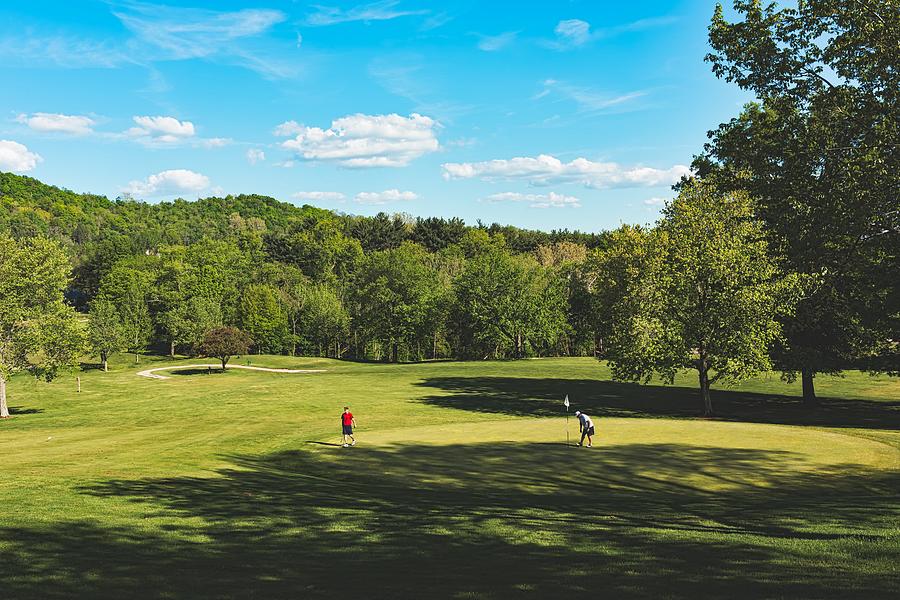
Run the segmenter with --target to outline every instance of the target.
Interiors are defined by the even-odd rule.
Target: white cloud
[[[95,121],[87,116],[59,114],[57,113],[48,113],[38,112],[30,115],[24,114],[20,114],[16,119],[17,122],[25,124],[30,128],[37,131],[44,132],[65,133],[73,135],[85,135],[93,133],[92,126],[95,125]]]
[[[518,33],[517,31],[508,31],[494,36],[480,35],[480,40],[477,47],[483,51],[490,52],[499,50],[511,44],[515,39]]]
[[[257,148],[252,148],[247,150],[246,155],[247,160],[251,165],[255,165],[259,162],[264,161],[266,157],[264,151]]]
[[[354,198],[357,203],[364,204],[370,204],[377,205],[400,201],[412,201],[419,198],[418,194],[411,191],[401,191],[395,188],[379,192],[360,192]]]
[[[133,138],[142,143],[150,145],[173,145],[192,138],[195,134],[195,128],[193,123],[189,121],[181,121],[171,116],[134,116],[133,121],[138,125],[125,131],[125,135]]]
[[[407,165],[416,158],[439,149],[439,144],[434,132],[439,125],[429,117],[414,113],[407,118],[396,114],[382,115],[368,115],[360,114],[350,115],[333,121],[330,128],[305,127],[292,139],[282,143],[283,147],[293,151],[306,160],[334,162],[346,167],[398,167]]]
[[[579,198],[552,192],[548,194],[528,194],[513,192],[504,192],[490,195],[485,198],[486,201],[493,202],[527,202],[531,208],[556,208],[571,207],[576,208],[581,206],[581,202]]]
[[[664,206],[671,199],[662,197],[651,197],[643,201],[643,204],[647,206]]]
[[[29,171],[36,167],[39,162],[42,162],[42,157],[36,153],[30,152],[26,146],[17,142],[9,140],[0,140],[0,171],[23,172]]]
[[[446,163],[442,165],[444,179],[468,179],[477,178],[488,181],[511,180],[523,180],[535,185],[547,185],[571,183],[577,183],[594,188],[625,187],[637,187],[663,185],[670,185],[678,181],[682,175],[687,175],[691,172],[688,166],[676,165],[667,169],[660,169],[638,166],[627,168],[613,162],[595,162],[581,157],[565,163],[551,155],[540,155],[536,157],[517,157],[506,160],[495,160],[472,163]]]
[[[304,132],[306,128],[298,123],[298,121],[290,120],[282,123],[275,127],[273,134],[279,137],[290,137]]]
[[[589,23],[585,21],[577,19],[561,20],[555,28],[554,31],[562,44],[574,46],[580,46],[585,44],[591,40],[592,36]]]
[[[329,191],[303,191],[292,194],[292,197],[301,200],[324,201],[343,201],[345,197],[344,193]]]
[[[365,22],[391,20],[399,17],[428,14],[429,10],[402,10],[394,8],[399,4],[399,0],[382,0],[344,10],[337,7],[316,6],[317,12],[308,16],[306,21],[308,25],[321,26],[357,21]]]
[[[123,188],[124,192],[137,196],[154,197],[200,192],[210,187],[210,181],[208,177],[199,173],[184,169],[176,169],[163,171],[159,173],[151,175],[142,181],[132,181]]]

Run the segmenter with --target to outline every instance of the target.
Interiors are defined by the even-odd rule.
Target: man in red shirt
[[[354,417],[348,406],[345,406],[341,416],[343,440],[342,447],[346,447],[357,444],[353,435],[353,428],[356,424]],[[350,439],[351,443],[347,443],[348,438]]]

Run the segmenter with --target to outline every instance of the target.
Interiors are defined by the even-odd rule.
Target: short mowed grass
[[[799,403],[799,386],[770,375],[713,393],[718,418],[702,420],[694,379],[689,373],[671,386],[611,382],[608,369],[593,359],[550,359],[501,362],[439,362],[403,365],[359,364],[321,359],[252,356],[254,366],[327,369],[321,374],[173,371],[165,381],[137,377],[137,370],[196,362],[143,357],[140,366],[121,356],[110,373],[83,370],[81,394],[71,374],[49,384],[17,376],[8,388],[15,418],[0,423],[0,568],[0,598],[549,598],[580,594],[613,598],[861,598],[896,597],[900,576],[900,380],[857,373],[816,379],[822,405],[812,410]],[[564,395],[596,420],[598,435],[593,449],[567,447]],[[349,403],[359,422],[357,447],[341,449],[338,415]],[[574,443],[578,426],[572,418],[567,423]]]

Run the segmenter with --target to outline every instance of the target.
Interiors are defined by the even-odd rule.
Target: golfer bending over
[[[588,440],[588,448],[592,447],[592,437],[595,433],[594,425],[590,417],[580,411],[576,411],[574,415],[578,418],[581,435],[581,439],[578,445],[582,446],[586,436]]]
[[[353,436],[353,428],[356,424],[354,417],[348,406],[345,406],[341,416],[342,428],[342,433],[343,447],[347,447],[356,443],[355,439]],[[348,437],[351,442],[349,445],[347,442]]]

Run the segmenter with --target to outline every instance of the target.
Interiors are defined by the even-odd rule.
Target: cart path
[[[158,371],[179,370],[198,368],[212,368],[221,369],[221,362],[214,364],[201,364],[179,365],[155,368],[141,371],[136,374],[139,376],[154,379],[170,379],[170,377],[157,374]],[[227,369],[241,369],[280,373],[289,373],[293,374],[306,373],[322,373],[328,371],[324,369],[288,369],[259,367],[240,365],[229,365]]]

